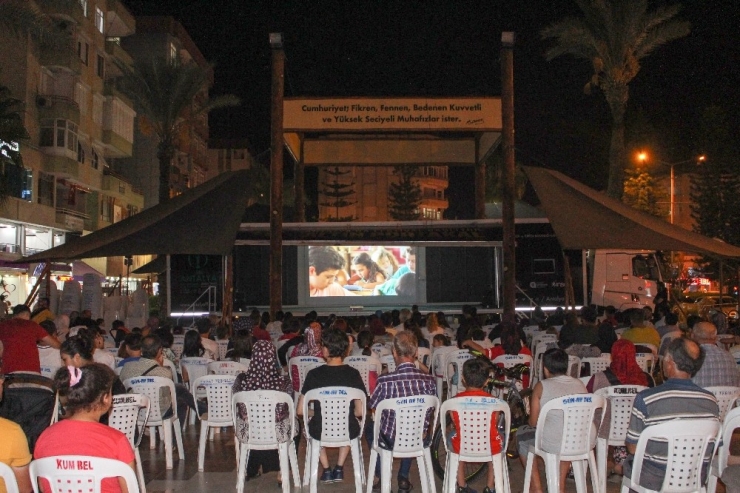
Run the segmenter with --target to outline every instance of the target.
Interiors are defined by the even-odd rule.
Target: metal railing
[[[204,310],[196,310],[195,308],[204,297],[207,297],[207,312],[212,313],[216,311],[217,305],[217,295],[216,286],[209,286],[199,297],[181,313],[177,320],[175,325],[182,325],[180,320],[190,318],[191,322],[189,326],[192,326],[195,322],[196,318],[200,318],[195,313],[202,313]],[[189,317],[188,313],[192,314]]]

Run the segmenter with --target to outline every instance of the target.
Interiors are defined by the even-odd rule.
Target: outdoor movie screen
[[[326,297],[355,296],[398,296],[415,300],[417,287],[416,264],[416,250],[409,246],[389,246],[373,245],[371,246],[309,246],[308,251],[308,272],[309,298]]]

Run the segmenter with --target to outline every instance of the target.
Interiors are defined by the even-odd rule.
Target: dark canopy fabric
[[[124,220],[85,236],[72,240],[65,244],[22,259],[23,263],[98,257],[155,254],[192,254],[225,255],[232,251],[237,231],[246,207],[249,187],[249,171],[237,171],[223,174],[164,203],[145,210]]]
[[[561,244],[564,249],[635,249],[685,251],[723,258],[740,258],[740,248],[684,229],[632,208],[615,199],[594,190],[558,172],[541,168],[523,167]]]
[[[160,256],[136,269],[131,272],[134,274],[158,274],[166,271],[166,257],[161,255]]]

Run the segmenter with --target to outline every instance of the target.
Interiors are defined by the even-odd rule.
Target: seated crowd
[[[541,362],[541,376],[532,382],[528,421],[511,438],[524,468],[538,432],[544,448],[556,449],[563,436],[563,416],[553,412],[539,419],[545,404],[567,395],[594,393],[614,385],[633,385],[642,390],[636,394],[624,447],[612,447],[606,473],[613,481],[632,474],[632,459],[641,433],[648,427],[674,419],[720,419],[720,407],[710,388],[722,386],[740,387],[740,375],[734,356],[717,344],[717,329],[711,321],[689,318],[687,330],[681,331],[675,314],[646,308],[620,313],[608,306],[601,317],[595,307],[584,307],[579,314],[559,309],[548,317],[538,308],[527,321],[488,319],[483,324],[474,307],[464,306],[458,325],[452,328],[443,312],[422,314],[416,306],[349,319],[308,313],[302,318],[278,311],[274,318],[256,311],[222,325],[208,318],[198,319],[193,329],[163,325],[153,316],[144,327],[128,329],[118,320],[107,330],[86,311],[54,316],[45,298],[33,309],[17,304],[10,319],[0,322],[0,461],[13,469],[20,492],[32,492],[29,465],[33,459],[63,455],[82,455],[115,459],[135,468],[133,448],[123,433],[107,425],[113,395],[126,393],[123,382],[135,377],[154,376],[173,380],[175,403],[164,387],[160,395],[162,418],[176,415],[184,425],[188,411],[205,412],[187,387],[195,378],[186,367],[187,359],[228,360],[248,366],[236,377],[232,393],[270,390],[288,394],[297,404],[297,413],[307,424],[307,439],[322,440],[322,409],[315,403],[303,417],[303,401],[309,392],[327,387],[353,388],[365,395],[366,407],[358,399],[346,404],[349,440],[364,438],[371,449],[374,443],[374,421],[379,420],[378,446],[392,450],[396,434],[394,412],[373,413],[383,400],[442,394],[435,377],[442,370],[418,359],[420,348],[436,351],[454,346],[475,354],[457,369],[454,382],[462,388],[453,399],[490,398],[492,360],[507,355],[520,355],[532,369]],[[50,408],[42,419],[30,418],[26,398],[2,389],[45,375],[52,378],[48,386],[59,396],[60,413],[49,427]],[[318,477],[323,484],[344,481],[344,466],[351,447],[341,446],[332,460],[326,446],[320,449]],[[247,478],[276,471],[278,484],[290,476],[281,468],[277,450],[251,451],[245,474]],[[655,442],[642,468],[641,483],[650,489],[660,489],[665,473],[666,447]],[[302,434],[291,434],[290,409],[282,404],[274,411],[278,441],[299,443]],[[593,358],[609,355],[607,369],[573,375],[568,365],[573,358]],[[449,449],[458,454],[463,437],[457,413],[442,427]],[[414,488],[410,480],[411,458],[402,459],[396,479],[398,491],[407,492]],[[237,405],[235,436],[245,442],[249,431],[246,406]],[[368,356],[379,365],[366,376],[345,360],[352,356]],[[501,453],[505,442],[493,414],[490,438],[491,454]],[[302,376],[290,359],[309,356],[323,362]],[[476,493],[465,480],[463,463],[454,474],[457,493]],[[382,472],[380,459],[367,473],[373,490],[380,490]],[[538,467],[531,469],[531,492],[545,491]],[[103,482],[103,492],[127,491],[123,479]],[[531,345],[534,334],[552,334],[540,354]],[[645,353],[661,363],[645,371],[638,363],[637,355]],[[489,466],[483,493],[495,493],[494,468]],[[562,492],[571,463],[562,461],[558,480]],[[424,425],[425,444],[431,440],[432,415],[427,414]],[[530,387],[528,374],[520,382]],[[54,406],[54,393],[49,392],[49,403]],[[546,424],[543,430],[537,430],[539,420]]]

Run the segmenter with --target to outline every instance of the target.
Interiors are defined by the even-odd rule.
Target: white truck
[[[653,307],[653,301],[658,289],[658,283],[663,281],[660,269],[660,263],[654,251],[630,250],[592,250],[587,252],[588,278],[588,284],[591,293],[590,302],[598,306],[605,306],[612,305],[621,311],[631,308],[635,308],[647,305]]]

